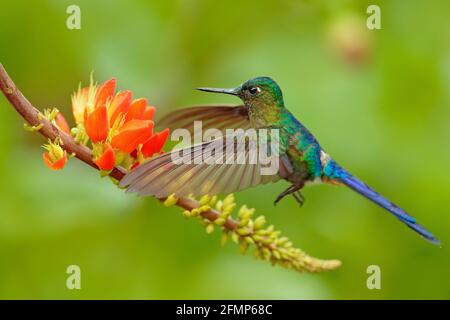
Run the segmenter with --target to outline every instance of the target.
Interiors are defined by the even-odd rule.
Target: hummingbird
[[[306,185],[314,183],[323,183],[346,186],[383,208],[420,235],[434,244],[441,243],[430,232],[416,222],[415,218],[374,190],[341,166],[325,152],[312,134],[285,106],[282,92],[278,84],[269,77],[255,77],[234,88],[229,89],[217,88],[196,88],[202,91],[232,95],[242,99],[243,105],[226,105],[194,106],[172,112],[161,119],[160,125],[171,128],[184,128],[193,131],[193,121],[202,121],[203,129],[214,128],[223,131],[227,129],[277,129],[279,133],[278,171],[272,175],[261,175],[260,164],[214,164],[202,162],[185,164],[174,163],[171,157],[177,150],[161,155],[143,163],[127,174],[120,182],[120,187],[127,187],[127,192],[133,192],[143,196],[152,196],[163,198],[173,194],[178,197],[189,195],[197,196],[235,192],[262,184],[284,179],[291,185],[275,198],[274,205],[290,194],[301,206],[305,200],[300,191]],[[224,137],[183,148],[184,154],[192,159],[205,154],[207,150],[213,146],[225,149],[227,144],[236,142],[227,142]],[[248,148],[241,148],[238,155],[248,159]]]

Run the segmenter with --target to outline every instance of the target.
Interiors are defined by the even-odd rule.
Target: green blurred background
[[[92,169],[73,159],[62,172],[49,171],[41,161],[43,137],[22,131],[23,121],[9,105],[4,97],[0,96],[0,176],[0,298],[170,298],[353,299],[450,298],[449,204],[450,124],[450,5],[448,1],[160,1],[10,1],[3,3],[0,12],[0,60],[26,96],[39,108],[58,107],[70,118],[70,96],[81,80],[86,84],[92,69],[99,82],[116,76],[119,89],[131,89],[136,97],[147,97],[158,109],[158,115],[182,105],[205,103],[239,103],[235,98],[192,91],[197,86],[234,86],[253,76],[269,75],[283,87],[286,105],[317,137],[327,152],[348,169],[413,214],[442,241],[442,248],[429,244],[370,202],[346,189],[324,185],[305,189],[306,203],[302,209],[290,197],[273,208],[274,197],[287,186],[285,182],[264,186],[237,194],[238,203],[254,207],[304,251],[321,258],[340,258],[344,266],[333,272],[319,275],[301,274],[241,255],[237,246],[230,242],[224,249],[219,246],[220,232],[209,235],[196,221],[183,219],[178,208],[163,208],[156,200],[126,195]],[[382,29],[370,31],[365,27],[366,9],[370,3],[381,6]],[[67,290],[65,268],[72,263],[81,266],[81,290]],[[381,267],[381,290],[368,290],[366,268],[373,263]],[[81,30],[68,30],[66,9],[72,3],[81,7]]]

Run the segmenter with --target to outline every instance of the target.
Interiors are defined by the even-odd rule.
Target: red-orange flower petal
[[[130,168],[130,170],[132,170],[138,166],[139,166],[140,162],[135,162]]]
[[[70,128],[65,118],[62,113],[58,112],[55,118],[55,122],[59,129],[64,132],[70,134]]]
[[[110,99],[114,96],[114,93],[116,85],[116,80],[117,79],[113,78],[103,83],[97,90],[95,98],[95,105],[96,107],[103,106]]]
[[[113,99],[110,105],[108,110],[110,118],[110,123],[111,127],[113,126],[115,121],[120,114],[125,114],[127,113],[129,109],[131,104],[132,96],[131,92],[127,90],[128,91],[119,92]]]
[[[133,101],[127,113],[125,118],[125,122],[127,122],[133,119],[142,119],[145,109],[147,105],[147,101],[145,98],[141,98]],[[147,119],[150,120],[152,119]]]
[[[144,143],[141,149],[142,154],[145,158],[150,157],[157,153],[161,152],[161,150],[163,147],[168,137],[169,133],[169,128],[168,130],[167,128],[162,131],[157,133],[150,138],[149,140]]]
[[[94,160],[95,164],[102,170],[107,171],[109,171],[113,169],[115,165],[115,155],[114,151],[112,147],[109,143],[105,143],[103,146],[103,154],[98,157],[98,158]]]
[[[48,167],[53,170],[58,170],[62,169],[65,165],[67,161],[67,156],[66,152],[64,152],[62,157],[54,162],[52,161],[48,152],[44,152],[43,154],[43,158],[44,162],[47,166]]]
[[[120,128],[119,133],[112,138],[111,143],[113,147],[125,152],[129,154],[135,149],[136,149],[138,145],[143,143],[151,137],[153,133],[153,122],[148,120],[141,120],[133,119],[126,123]]]
[[[153,117],[155,113],[155,108],[152,106],[147,106],[144,111],[143,115],[142,115],[141,119],[148,120],[153,120]]]
[[[104,105],[97,108],[90,114],[86,116],[85,122],[85,126],[86,132],[89,137],[93,143],[96,143],[105,141],[108,135],[109,126],[108,125],[108,117],[107,110],[105,105]]]

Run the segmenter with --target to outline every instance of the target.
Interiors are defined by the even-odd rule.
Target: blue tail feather
[[[397,217],[400,221],[404,222],[407,226],[434,244],[440,244],[440,241],[433,236],[430,232],[420,225],[416,223],[416,219],[408,214],[402,209],[379,194],[362,181],[350,174],[339,166],[334,162],[326,168],[325,174],[330,178],[338,180],[344,184],[365,197],[388,211]]]

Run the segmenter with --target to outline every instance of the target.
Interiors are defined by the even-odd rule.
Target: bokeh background
[[[199,86],[234,86],[253,76],[268,75],[277,80],[283,89],[287,106],[317,137],[326,151],[352,172],[409,211],[442,240],[442,247],[432,246],[373,204],[347,189],[323,185],[305,189],[306,204],[300,209],[292,198],[272,207],[273,198],[287,186],[283,181],[236,194],[238,203],[254,207],[299,247],[316,257],[341,259],[344,265],[336,271],[319,275],[301,274],[241,255],[237,246],[231,243],[222,249],[219,244],[220,232],[209,235],[196,221],[183,219],[179,209],[163,207],[154,199],[126,195],[92,169],[74,159],[62,172],[52,172],[42,164],[40,144],[44,142],[41,136],[23,131],[21,119],[1,95],[0,104],[0,298],[99,298],[190,299],[204,298],[319,299],[365,299],[450,298],[450,218],[449,214],[450,180],[450,3],[446,1],[187,1],[10,1],[3,3],[0,12],[0,60],[26,96],[39,108],[58,107],[70,118],[70,96],[81,81],[86,84],[93,69],[99,82],[116,76],[120,89],[131,89],[136,97],[145,96],[156,106],[158,115],[184,105],[206,103],[239,103],[232,97],[197,92],[192,89]],[[72,263],[81,266],[81,290],[67,290],[65,268]],[[382,29],[370,31],[366,27],[368,4],[380,5]],[[66,8],[73,3],[81,7],[81,30],[68,30]],[[368,290],[366,268],[373,264],[381,266],[381,290]]]

